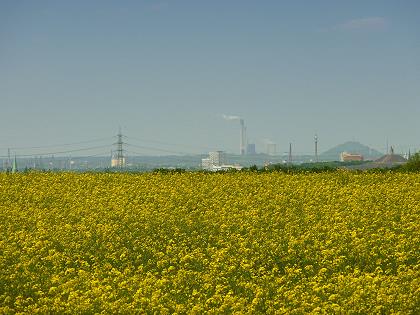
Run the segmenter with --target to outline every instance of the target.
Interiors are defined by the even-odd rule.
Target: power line
[[[58,151],[45,153],[27,154],[20,154],[17,156],[21,157],[25,157],[42,156],[46,156],[50,155],[61,154],[77,152],[86,151],[103,148],[108,148],[111,146],[109,145],[101,145],[103,146],[98,146],[85,148],[70,150],[62,151]],[[6,158],[9,156],[0,156],[0,158]]]
[[[37,149],[48,148],[59,147],[75,145],[82,144],[97,142],[108,140],[115,138],[115,136],[111,137],[109,137],[97,139],[68,143],[59,144],[49,145],[40,146],[22,147],[4,147],[0,148],[1,149],[23,150],[30,149]]]
[[[109,153],[110,152],[104,152],[100,153],[92,155],[86,156],[74,157],[70,157],[71,160],[77,160],[89,158],[94,157],[100,156],[106,158],[110,158],[108,157]]]
[[[186,155],[190,155],[190,153],[175,151],[171,150],[161,149],[153,147],[145,146],[135,145],[128,143],[124,143],[125,145],[138,148],[143,149],[154,151],[158,151],[163,152],[177,154]]]
[[[143,154],[145,153],[141,153],[134,151],[129,150],[127,151],[128,150],[124,151],[132,155],[132,157],[141,156],[145,155]]]

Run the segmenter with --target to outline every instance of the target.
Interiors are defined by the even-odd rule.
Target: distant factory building
[[[353,161],[363,161],[364,159],[363,155],[356,153],[342,152],[340,155],[340,161],[344,162]]]
[[[255,155],[256,153],[256,147],[254,143],[251,143],[247,145],[247,152],[245,152],[249,155]]]

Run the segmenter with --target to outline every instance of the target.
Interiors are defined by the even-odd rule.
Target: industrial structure
[[[224,115],[223,114],[223,118],[226,120],[239,120],[240,126],[240,134],[239,153],[241,155],[245,155],[247,151],[246,152],[247,147],[247,143],[246,128],[245,124],[244,119],[238,116]]]
[[[246,153],[246,142],[247,144],[246,137],[246,129],[245,124],[243,119],[241,117],[240,122],[240,155],[245,155]]]
[[[389,154],[377,159],[384,154],[360,143],[353,141],[349,141],[320,154],[318,146],[319,139],[316,132],[313,136],[312,152],[299,153],[292,157],[292,142],[289,143],[288,152],[280,152],[278,145],[269,139],[262,139],[262,152],[268,153],[269,157],[264,154],[256,154],[255,143],[247,143],[247,130],[244,119],[238,116],[222,116],[227,120],[239,120],[240,132],[240,157],[236,154],[230,157],[231,161],[227,162],[227,154],[223,151],[212,151],[203,159],[203,155],[181,152],[177,150],[157,148],[143,145],[135,142],[154,142],[165,145],[179,145],[141,139],[123,135],[120,128],[117,135],[100,139],[55,145],[49,145],[33,147],[5,147],[4,153],[0,157],[0,170],[10,173],[20,171],[27,169],[52,170],[73,170],[108,169],[110,166],[116,170],[126,168],[150,169],[175,167],[189,169],[197,169],[201,165],[201,169],[212,170],[240,169],[240,165],[230,165],[237,163],[246,166],[259,165],[265,162],[297,164],[309,162],[330,161],[373,161],[369,164],[363,163],[364,167],[388,167],[405,163],[410,157],[412,152],[417,152],[415,146],[413,151],[408,148],[402,156],[394,153],[394,148],[390,145]],[[147,156],[144,152],[135,149],[152,150],[173,154],[165,155]],[[106,145],[92,145],[86,146],[84,143],[101,142],[106,141]],[[63,147],[60,149],[45,149],[52,147]],[[128,164],[127,153],[132,157]],[[362,163],[346,163],[362,165]],[[76,145],[84,145],[80,147],[73,147]]]
[[[289,143],[289,148],[288,159],[288,163],[292,163],[292,143]]]
[[[117,147],[117,149],[115,153],[111,158],[111,167],[121,168],[125,167],[126,161],[126,160],[124,156],[123,144],[123,136],[121,132],[121,127],[117,136],[117,141],[115,144]]]

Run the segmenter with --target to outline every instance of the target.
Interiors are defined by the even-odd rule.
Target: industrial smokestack
[[[243,119],[240,119],[240,155],[245,155],[245,151],[246,137],[246,128]]]
[[[224,119],[229,121],[234,120],[239,120],[240,124],[240,155],[245,155],[246,153],[246,142],[247,144],[246,137],[246,129],[244,121],[244,119],[243,119],[238,116],[228,115],[224,115],[225,114],[222,115]]]
[[[292,162],[292,143],[289,143],[289,148],[288,163],[291,164]]]

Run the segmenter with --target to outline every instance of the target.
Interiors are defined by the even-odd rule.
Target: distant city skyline
[[[338,144],[354,139],[384,153],[387,143],[398,151],[420,148],[420,1],[262,1],[117,1],[4,1],[0,3],[0,156],[7,154],[7,148],[45,146],[114,137],[120,125],[125,136],[146,140],[144,146],[191,153],[206,153],[211,148],[238,154],[240,137],[239,123],[225,120],[222,115],[238,116],[244,119],[249,143],[255,143],[257,152],[265,152],[264,145],[269,142],[276,143],[277,153],[287,152],[291,141],[296,154],[314,153],[314,135],[318,134],[318,153],[323,152]],[[154,151],[139,147],[134,150],[150,154]],[[29,148],[14,152],[34,152]],[[179,147],[164,144],[183,144]]]

